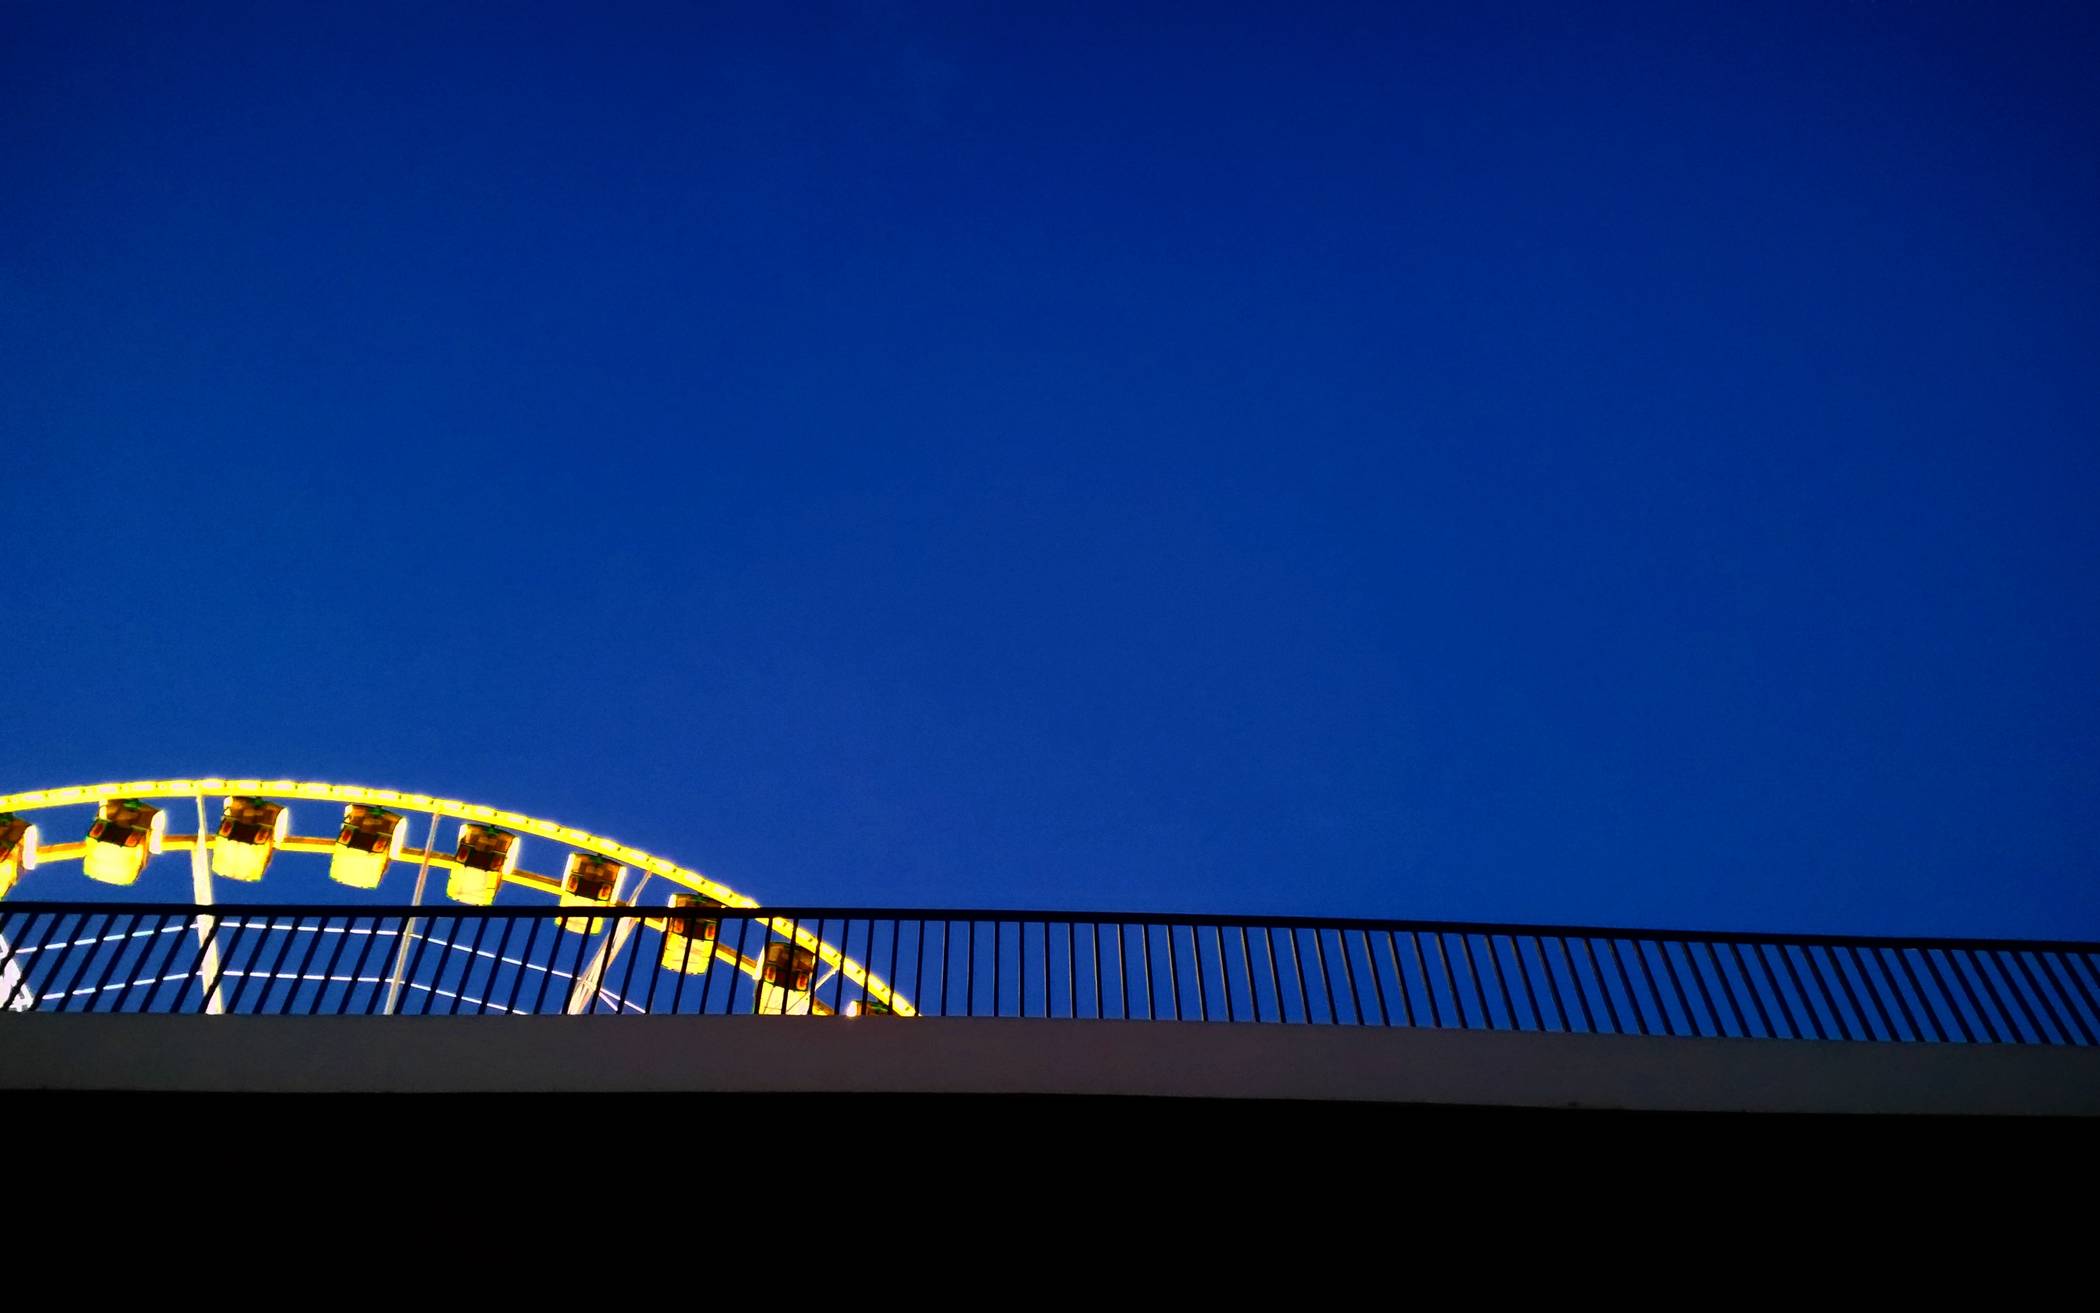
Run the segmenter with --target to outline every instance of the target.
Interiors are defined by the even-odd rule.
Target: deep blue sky
[[[164,774],[269,774],[393,785],[542,813],[665,852],[772,901],[1292,911],[1806,929],[2099,935],[2100,167],[2100,9],[1945,4],[1144,7],[12,4],[0,11],[0,557],[6,572],[0,790]]]

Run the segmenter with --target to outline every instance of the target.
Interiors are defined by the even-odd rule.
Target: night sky
[[[373,784],[481,801],[616,835],[774,902],[1384,915],[1725,928],[2100,937],[2100,514],[2100,7],[1913,3],[1320,6],[87,4],[0,5],[0,706],[0,792],[109,779],[250,774]],[[186,898],[187,862],[166,857],[139,892]],[[83,882],[69,865],[18,896],[64,897]],[[330,832],[328,808],[302,805],[300,832]]]

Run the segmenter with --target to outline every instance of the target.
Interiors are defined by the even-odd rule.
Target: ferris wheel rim
[[[604,856],[714,899],[729,913],[762,908],[758,900],[680,864],[601,835],[524,814],[460,800],[365,786],[285,779],[201,777],[196,778],[120,781],[0,794],[0,815],[72,806],[97,805],[119,799],[196,799],[201,807],[203,798],[253,797],[360,804],[432,816],[459,820],[464,824],[488,825]],[[909,1015],[912,1003],[862,963],[790,919],[753,916],[868,991]],[[35,868],[39,857],[66,861],[76,844],[39,844],[25,856],[24,870]],[[288,834],[283,847],[290,852],[327,841]],[[202,833],[193,842],[170,833],[166,846],[178,851],[209,840]],[[417,853],[427,864],[446,864],[432,846]],[[506,880],[540,889],[545,876],[526,881]],[[398,827],[394,838],[400,841],[408,827]]]

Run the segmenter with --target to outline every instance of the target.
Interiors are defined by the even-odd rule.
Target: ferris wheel
[[[655,970],[691,978],[724,967],[749,978],[753,1012],[778,1015],[829,1015],[816,987],[837,974],[859,989],[858,1009],[913,1016],[912,1004],[838,945],[793,919],[765,917],[757,900],[678,863],[588,831],[480,804],[370,787],[296,780],[203,778],[118,782],[0,794],[0,899],[43,891],[51,869],[77,862],[81,876],[107,887],[134,888],[156,856],[188,852],[192,903],[215,908],[215,880],[254,886],[268,878],[280,854],[327,858],[327,876],[346,913],[386,889],[410,889],[408,907],[429,913],[400,919],[384,934],[376,921],[349,979],[384,990],[389,1013],[405,990],[444,991],[441,982],[414,980],[412,946],[439,943],[447,904],[488,909],[506,889],[584,910],[661,907],[661,914],[555,917],[553,939],[575,944],[565,971],[560,951],[535,952],[531,939],[515,958],[507,957],[508,931],[495,959],[565,980],[570,1011],[595,1010],[602,998],[617,1012],[632,1006],[609,989],[615,965],[654,946]],[[52,841],[39,813],[91,807],[81,838]],[[196,954],[207,976],[218,977],[213,921],[239,914],[228,904],[224,916],[198,919]],[[720,919],[733,915],[762,928],[763,944],[717,942]],[[302,836],[293,829],[293,804],[322,804],[329,832]],[[527,840],[553,847],[560,874],[526,870]],[[15,998],[16,950],[0,939],[0,996]],[[467,957],[490,956],[477,939]],[[433,871],[443,878],[440,891],[430,889]],[[457,945],[444,939],[447,960]]]

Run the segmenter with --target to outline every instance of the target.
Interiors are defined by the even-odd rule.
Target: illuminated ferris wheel
[[[750,979],[751,1012],[778,1015],[824,1015],[833,1011],[817,995],[823,980],[842,975],[861,995],[847,1009],[911,1016],[912,1004],[838,945],[797,921],[750,913],[757,900],[674,862],[587,831],[482,805],[384,789],[307,781],[209,778],[135,781],[0,794],[0,900],[23,890],[25,876],[76,861],[87,880],[121,888],[134,887],[155,856],[188,852],[193,903],[213,907],[215,879],[253,885],[265,879],[279,853],[327,858],[327,876],[351,897],[375,894],[394,872],[396,889],[413,869],[411,909],[430,909],[383,934],[376,919],[349,980],[384,990],[389,1013],[404,990],[447,992],[443,982],[415,979],[413,947],[438,943],[446,905],[425,903],[432,871],[443,874],[442,898],[463,907],[490,908],[506,888],[555,899],[560,906],[590,909],[661,907],[645,915],[552,918],[550,939],[572,950],[534,948],[538,932],[511,956],[509,929],[496,949],[473,943],[454,989],[464,989],[477,956],[562,979],[570,1011],[633,1007],[609,988],[617,966],[653,950],[654,970],[687,979],[725,968]],[[49,843],[38,814],[66,808],[92,808],[81,838]],[[333,834],[294,833],[292,803],[321,803],[342,810]],[[562,858],[559,876],[524,869],[526,840],[552,844]],[[724,917],[732,916],[761,927],[764,943],[734,945],[717,936]],[[208,974],[217,976],[212,917],[199,921],[196,953]],[[425,817],[421,847],[411,845],[417,817]],[[12,963],[16,951],[0,941],[0,957]],[[659,899],[649,888],[657,880],[666,886]],[[444,940],[446,961],[459,946]]]

